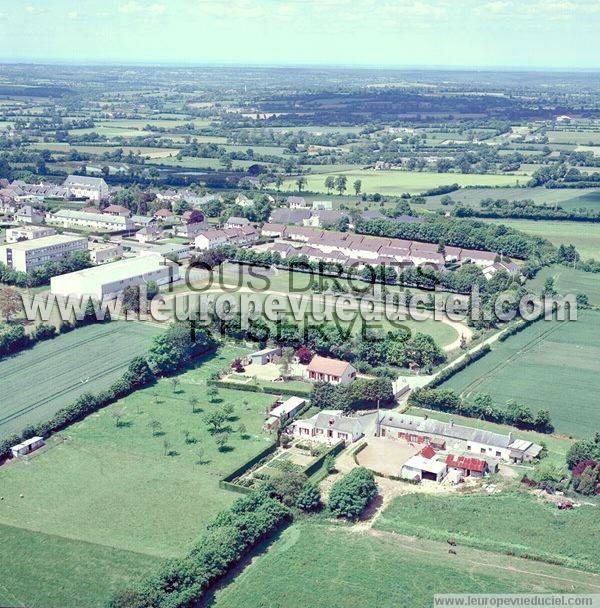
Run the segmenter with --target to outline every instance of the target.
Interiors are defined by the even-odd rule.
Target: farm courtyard
[[[170,379],[164,379],[96,413],[53,438],[44,449],[27,460],[11,462],[0,470],[0,523],[2,527],[3,549],[0,561],[3,583],[0,587],[0,604],[38,605],[36,598],[53,598],[56,606],[102,606],[114,587],[134,578],[162,559],[183,554],[207,521],[236,499],[236,494],[219,488],[218,480],[265,448],[270,439],[261,433],[266,405],[274,400],[274,396],[220,389],[215,397],[206,397],[206,381],[211,373],[248,351],[235,347],[224,347],[217,354],[201,359],[194,368],[178,376],[179,385],[174,386]],[[220,449],[209,432],[204,417],[207,412],[224,404],[233,404],[234,410],[227,423],[231,431],[227,445]],[[68,584],[59,587],[44,566],[49,558]],[[27,546],[41,546],[42,550],[27,552],[28,570],[21,568],[13,555],[23,555]],[[77,555],[88,565],[81,565]],[[98,563],[97,569],[86,566]]]

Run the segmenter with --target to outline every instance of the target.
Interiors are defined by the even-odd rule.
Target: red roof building
[[[354,380],[356,376],[356,369],[349,363],[345,361],[322,357],[316,354],[311,361],[307,368],[309,379],[316,381],[320,381],[329,382],[335,384],[347,384]]]
[[[461,470],[464,476],[473,476],[482,477],[488,470],[488,463],[484,460],[475,457],[457,456],[449,454],[446,459],[446,463],[448,467]]]
[[[421,451],[420,454],[425,458],[429,459],[433,458],[436,454],[436,452],[430,445],[426,445]]]

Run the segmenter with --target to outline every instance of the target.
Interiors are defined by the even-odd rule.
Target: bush
[[[373,473],[364,467],[357,467],[334,484],[331,489],[329,497],[329,509],[334,516],[353,520],[357,519],[363,512],[369,503],[377,494],[377,486],[374,480]]]
[[[301,489],[296,498],[295,506],[305,512],[310,512],[318,510],[321,506],[321,498],[319,490],[317,486],[311,482],[307,482]]]
[[[112,608],[182,608],[196,606],[208,588],[227,573],[247,551],[289,520],[291,514],[289,510],[265,491],[257,491],[235,501],[230,508],[218,514],[186,556],[169,560],[138,585],[116,592],[108,604]]]

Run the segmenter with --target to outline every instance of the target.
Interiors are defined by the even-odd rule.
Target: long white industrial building
[[[131,286],[138,286],[152,281],[161,286],[178,280],[179,276],[178,267],[167,263],[161,255],[144,255],[57,276],[51,278],[51,293],[58,296],[66,297],[73,295],[77,297],[89,296],[100,301],[103,298],[116,298],[120,292]]]

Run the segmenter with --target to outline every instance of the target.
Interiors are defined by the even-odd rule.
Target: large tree
[[[20,294],[13,288],[6,286],[2,286],[0,289],[0,312],[7,323],[22,310],[22,300]]]

